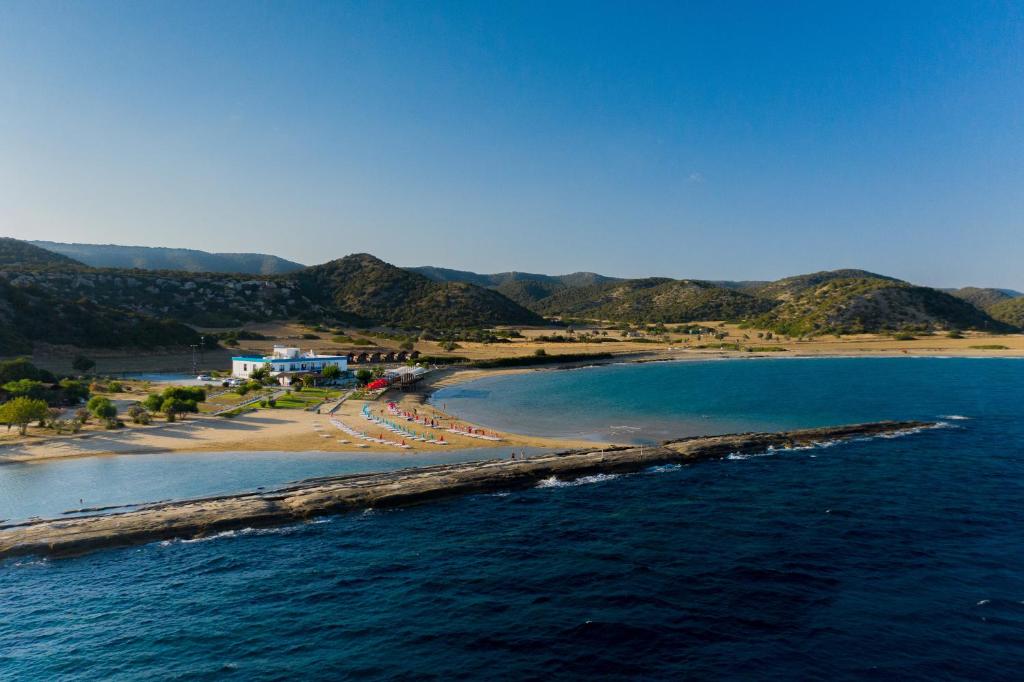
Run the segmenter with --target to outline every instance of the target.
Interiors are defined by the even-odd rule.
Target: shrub
[[[116,420],[117,414],[117,407],[107,398],[99,396],[94,396],[87,404],[87,409],[96,417],[105,421],[108,427]]]
[[[151,412],[159,412],[163,403],[164,399],[160,394],[151,394],[144,399],[141,403],[142,407]]]
[[[200,402],[204,402],[208,396],[205,387],[193,386],[173,386],[165,389],[162,394],[164,399],[171,398],[175,398],[187,401]]]
[[[172,397],[168,397],[164,401],[161,407],[161,411],[167,416],[168,421],[175,421],[179,415],[191,412],[198,412],[198,407],[195,401]]]
[[[133,423],[145,425],[150,424],[152,420],[148,411],[140,404],[135,404],[128,408],[127,413]]]
[[[539,348],[534,351],[534,356],[537,357],[543,357],[547,356],[546,350],[543,348]]]
[[[59,382],[61,398],[65,403],[77,403],[87,398],[89,394],[88,389],[82,382],[70,379],[63,379]]]

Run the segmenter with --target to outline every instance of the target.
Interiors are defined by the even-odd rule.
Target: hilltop
[[[568,289],[597,285],[621,280],[591,272],[579,272],[562,275],[550,275],[510,271],[501,273],[486,274],[426,266],[407,268],[408,271],[423,275],[437,282],[463,282],[496,290],[508,298],[525,307],[536,310],[535,305],[541,300]]]
[[[859,269],[839,269],[830,271],[822,271],[783,278],[752,289],[752,292],[759,296],[780,301],[785,301],[801,295],[831,281],[842,279],[848,279],[867,280],[885,282],[897,282],[901,280]]]
[[[45,241],[33,241],[28,243],[54,253],[62,255],[91,267],[146,270],[254,274],[268,275],[290,273],[306,266],[271,255],[255,253],[212,253],[193,249],[102,244],[64,243]]]
[[[300,283],[303,292],[311,299],[318,300],[326,308],[341,314],[380,324],[410,327],[443,327],[448,326],[469,327],[498,324],[543,324],[542,318],[498,293],[473,284],[457,281],[435,281],[423,275],[396,267],[368,254],[356,254],[297,272],[290,278]]]
[[[743,320],[770,307],[769,303],[748,294],[696,280],[674,280],[662,278],[649,278],[603,283],[567,290],[542,300],[536,305],[547,314],[568,317],[593,317],[619,322],[635,322],[648,323],[705,320]]]

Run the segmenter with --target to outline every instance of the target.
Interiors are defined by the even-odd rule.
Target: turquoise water
[[[1024,374],[1024,360],[883,358],[861,359],[770,359],[691,361],[608,365],[561,371],[544,371],[493,377],[438,391],[431,401],[467,419],[493,428],[523,433],[627,442],[653,442],[675,437],[754,430],[820,426],[845,422],[890,419],[927,419],[958,412],[1002,413],[1014,409],[999,390],[1014,390],[1002,378]],[[972,382],[961,381],[964,376],[979,378]]]
[[[551,480],[530,490],[468,497],[405,509],[345,515],[285,528],[229,533],[201,541],[160,543],[57,561],[19,560],[0,564],[0,678],[44,680],[238,679],[471,679],[1018,680],[1024,660],[1024,362],[997,360],[772,360],[618,367],[506,377],[460,388],[481,393],[447,397],[463,414],[478,413],[497,428],[503,418],[541,430],[599,435],[621,425],[719,430],[737,425],[773,428],[870,419],[944,416],[946,426],[909,435],[680,466],[657,467],[634,475],[594,477],[571,483]]]

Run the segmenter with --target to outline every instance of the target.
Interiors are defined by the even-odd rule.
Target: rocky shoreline
[[[598,473],[625,473],[658,464],[718,459],[733,453],[750,454],[776,448],[804,446],[823,442],[902,433],[934,425],[926,421],[889,421],[771,433],[749,433],[670,440],[658,446],[575,450],[526,459],[491,460],[407,469],[383,473],[350,475],[310,479],[276,490],[146,505],[126,512],[0,525],[0,558],[23,555],[70,556],[100,549],[169,539],[200,537],[223,531],[288,524],[320,516],[361,509],[407,506],[460,495],[525,488],[551,477],[571,479]]]

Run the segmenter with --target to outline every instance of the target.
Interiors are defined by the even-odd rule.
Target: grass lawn
[[[303,409],[319,403],[325,400],[336,398],[343,394],[340,390],[318,387],[304,389],[300,392],[293,392],[279,397],[276,402],[276,408],[293,409]]]

